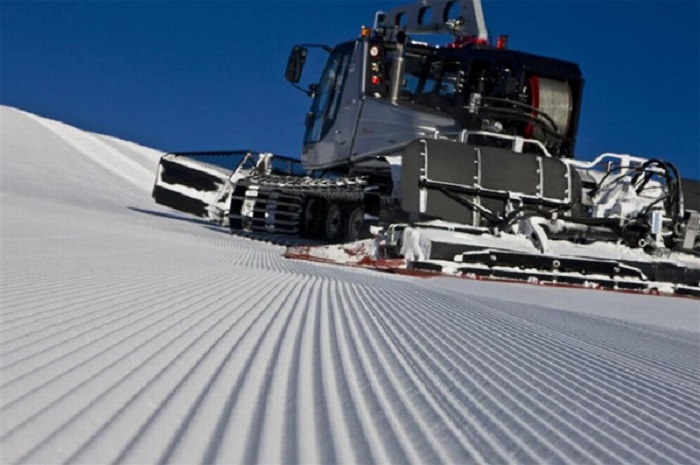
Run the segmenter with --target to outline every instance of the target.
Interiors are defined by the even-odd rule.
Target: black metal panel
[[[419,212],[419,197],[420,193],[419,184],[423,162],[421,156],[423,145],[420,140],[415,140],[404,148],[402,156],[401,201],[401,209],[407,212]]]
[[[468,185],[473,185],[477,182],[478,168],[478,148],[449,141],[439,140],[430,140],[425,142],[428,149],[428,178],[442,181],[448,183]]]
[[[700,298],[700,287],[679,286],[675,289],[675,293],[678,295]]]
[[[432,143],[439,143],[440,149],[431,150],[432,155],[429,162],[436,175],[444,177],[452,182],[473,182],[474,171],[469,164],[474,162],[467,157],[462,156],[466,146],[442,141],[428,141]],[[405,211],[411,213],[420,213],[419,205],[420,195],[419,182],[424,164],[424,159],[422,155],[425,146],[422,140],[414,140],[404,150],[402,160],[402,178],[401,185],[402,189],[401,208]],[[429,210],[425,215],[466,224],[471,224],[473,220],[472,212],[458,202],[435,190],[429,190]]]
[[[162,159],[161,166],[160,178],[162,182],[174,185],[182,185],[193,188],[200,191],[217,191],[220,185],[225,176],[216,176],[212,174],[185,166],[174,161]]]
[[[156,203],[172,208],[179,211],[202,217],[207,217],[208,215],[206,208],[207,204],[197,199],[191,198],[174,191],[166,189],[157,185],[153,192],[153,197]]]
[[[446,242],[432,241],[430,247],[429,259],[436,260],[453,261],[456,256],[467,252],[485,250],[485,246],[477,246],[461,243],[463,244],[452,243]]]
[[[615,289],[626,290],[630,290],[639,291],[644,290],[649,288],[649,284],[643,282],[627,281],[615,281]]]
[[[479,147],[446,140],[417,140],[406,146],[403,155],[402,188],[402,207],[405,211],[420,213],[420,187],[427,188],[427,204],[426,215],[460,223],[472,224],[473,213],[469,207],[445,194],[444,189],[460,195],[468,202],[476,203],[489,209],[495,215],[503,217],[507,198],[526,196],[523,200],[525,204],[547,206],[572,206],[568,201],[569,191],[568,168],[561,160],[523,153],[516,153],[507,149],[492,147]],[[421,181],[421,175],[427,175],[427,180]],[[539,197],[542,188],[544,198]]]
[[[685,266],[681,266],[668,262],[658,262],[653,264],[653,271],[652,275],[654,280],[658,281],[689,285],[690,286],[700,286],[700,268],[692,268]]]
[[[503,149],[492,147],[481,147],[481,188],[502,191],[510,191],[535,196],[539,194],[539,163],[536,156],[528,154],[519,154]]]
[[[688,179],[682,179],[682,189],[684,201],[684,205],[685,209],[692,210],[700,212],[700,180]]]
[[[544,177],[543,190],[543,197],[565,200],[568,198],[570,181],[571,176],[571,184],[574,191],[570,193],[581,192],[580,185],[576,181],[575,170],[571,169],[565,164],[558,159],[546,157],[542,157],[542,161]],[[579,185],[578,191],[574,190],[577,184]]]
[[[442,272],[444,268],[440,264],[428,262],[415,261],[408,263],[407,268],[413,270],[427,271],[438,272]]]

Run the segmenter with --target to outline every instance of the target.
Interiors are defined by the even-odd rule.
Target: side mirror
[[[300,80],[306,59],[307,55],[307,48],[300,46],[294,46],[291,51],[288,61],[285,76],[286,80],[294,84],[298,83]]]

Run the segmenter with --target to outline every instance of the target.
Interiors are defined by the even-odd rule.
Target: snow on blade
[[[451,279],[418,279],[359,268],[284,259],[284,248],[230,235],[221,229],[152,204],[149,193],[160,152],[83,131],[2,106],[1,202],[0,463],[588,463],[694,463],[700,455],[700,313],[698,301]]]

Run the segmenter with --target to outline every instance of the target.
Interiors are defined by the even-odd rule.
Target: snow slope
[[[700,308],[694,300],[441,278],[425,279],[381,274],[366,270],[286,260],[280,247],[230,236],[223,230],[155,206],[149,198],[159,152],[104,136],[91,134],[4,106],[0,110],[1,287],[2,323],[0,330],[0,463],[212,463],[695,463],[700,457]]]

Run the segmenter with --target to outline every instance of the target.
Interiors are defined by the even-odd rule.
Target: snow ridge
[[[122,155],[120,151],[113,147],[104,140],[100,136],[82,131],[62,123],[28,114],[27,116],[46,128],[53,134],[69,145],[71,149],[82,154],[103,167],[111,173],[145,191],[150,192],[153,184],[153,173],[143,165]]]
[[[241,238],[150,204],[141,167],[152,163],[153,151],[101,136],[86,135],[41,121],[3,108],[3,123],[54,143],[44,147],[66,159],[92,162],[99,185],[111,189],[108,196],[87,204],[70,193],[86,188],[62,162],[47,163],[56,194],[50,204],[23,192],[32,187],[2,183],[2,256],[0,348],[0,462],[13,463],[695,463],[700,456],[700,315],[695,300],[443,279],[421,279],[284,259],[281,247]],[[8,143],[3,133],[2,162],[19,177],[24,168],[36,172],[42,159],[22,156],[39,151],[29,141]],[[635,311],[658,314],[654,324],[634,316]],[[607,306],[614,317],[597,314]]]

